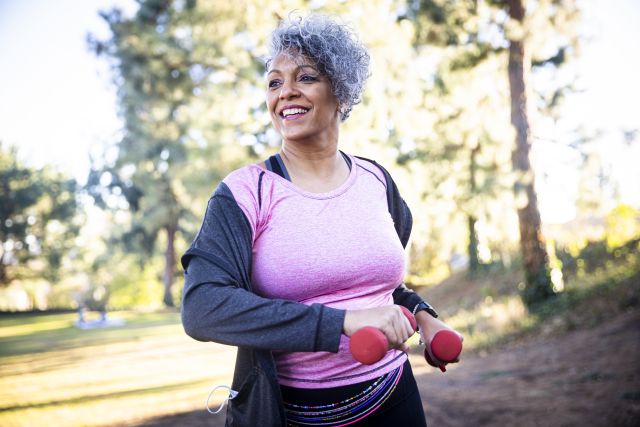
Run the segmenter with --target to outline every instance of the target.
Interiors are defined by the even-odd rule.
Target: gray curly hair
[[[357,38],[351,29],[345,25],[338,23],[326,15],[310,15],[306,17],[291,18],[281,21],[279,25],[271,35],[269,56],[264,64],[268,72],[271,63],[276,56],[284,52],[292,52],[303,55],[313,62],[320,72],[327,77],[330,82],[333,93],[340,103],[341,121],[346,120],[355,104],[359,104],[366,79],[369,77],[369,65],[370,59],[367,49]]]

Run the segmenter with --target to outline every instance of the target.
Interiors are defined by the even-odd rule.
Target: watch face
[[[432,316],[437,318],[438,316],[437,312],[428,304],[424,302],[420,302],[417,307],[416,312],[419,311],[423,310],[430,314]]]

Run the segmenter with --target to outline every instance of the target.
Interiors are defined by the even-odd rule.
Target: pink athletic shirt
[[[404,270],[404,251],[396,232],[387,205],[385,182],[382,172],[372,163],[350,156],[352,167],[347,180],[337,189],[324,193],[310,193],[274,173],[252,164],[233,172],[224,179],[250,223],[253,235],[252,287],[254,292],[264,297],[292,300],[307,304],[320,303],[338,309],[359,309],[384,306],[393,304],[392,292],[402,282]],[[381,361],[373,365],[364,365],[354,360],[349,350],[349,338],[342,335],[338,353],[322,352],[274,352],[279,381],[283,385],[302,388],[322,388],[342,386],[372,379],[390,371],[404,363],[406,356],[398,350],[390,350]],[[260,207],[258,201],[258,176],[263,174]]]

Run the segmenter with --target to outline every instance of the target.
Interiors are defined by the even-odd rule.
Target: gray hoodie
[[[307,305],[297,302],[259,297],[251,291],[252,235],[248,221],[226,184],[221,182],[209,201],[200,230],[189,248],[182,257],[185,281],[182,305],[182,323],[187,334],[197,340],[217,342],[238,347],[237,357],[232,386],[239,394],[228,403],[226,426],[253,427],[258,423],[262,426],[285,426],[286,422],[274,360],[271,351],[310,352],[322,351],[337,352],[346,311],[331,308],[320,304]],[[406,246],[412,226],[412,218],[409,208],[401,197],[395,184],[386,170],[375,162],[369,160],[382,170],[386,178],[388,207],[401,243]],[[422,300],[418,295],[401,284],[393,293],[394,302],[413,310]],[[262,174],[257,185],[260,196]]]

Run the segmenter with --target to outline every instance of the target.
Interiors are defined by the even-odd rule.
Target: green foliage
[[[171,295],[176,259],[174,241],[176,234],[181,231],[180,219],[189,216],[189,212],[180,196],[181,182],[184,171],[188,170],[186,141],[190,122],[184,111],[198,88],[210,74],[210,66],[194,62],[192,39],[189,25],[194,17],[194,2],[184,3],[154,0],[140,2],[140,7],[135,17],[126,20],[116,9],[102,15],[109,25],[113,35],[109,41],[93,41],[94,51],[112,60],[125,127],[122,138],[118,145],[118,155],[113,163],[93,167],[88,179],[87,188],[100,207],[107,207],[109,196],[124,199],[122,206],[108,206],[116,209],[124,206],[131,214],[131,222],[119,237],[128,252],[137,254],[143,263],[153,257],[158,237],[164,232],[167,237],[164,252],[167,260],[164,303],[170,306],[174,304]]]
[[[640,237],[633,238],[618,246],[610,246],[608,235],[604,239],[595,241],[590,241],[574,255],[570,248],[562,248],[556,249],[558,257],[562,263],[562,269],[564,276],[570,279],[583,280],[602,269],[606,269],[609,265],[627,262],[640,262]]]
[[[54,282],[58,280],[64,257],[71,253],[81,225],[81,220],[76,199],[78,190],[76,181],[48,167],[38,170],[23,165],[17,158],[17,151],[14,147],[7,149],[0,143],[0,286],[5,286],[15,279],[41,277]]]
[[[639,239],[633,239],[619,248],[613,250],[607,256],[607,261],[590,267],[590,273],[578,275],[565,273],[570,256],[558,249],[558,256],[563,259],[565,276],[564,289],[545,301],[529,306],[525,305],[522,298],[517,294],[515,284],[521,281],[521,266],[513,266],[507,269],[496,269],[477,274],[472,278],[466,275],[453,276],[425,293],[431,302],[440,308],[448,323],[464,334],[466,348],[491,348],[502,342],[528,334],[560,332],[570,329],[595,326],[629,310],[637,310],[640,306],[640,272]]]
[[[551,269],[547,266],[546,266],[536,271],[531,271],[525,270],[525,283],[521,291],[521,295],[524,302],[529,309],[533,311],[537,310],[540,305],[541,304],[549,300],[556,295],[551,285]]]
[[[131,19],[114,10],[102,13],[113,34],[108,40],[90,40],[93,50],[111,63],[125,127],[114,150],[106,150],[103,162],[96,158],[87,189],[101,208],[128,213],[110,238],[110,248],[120,248],[159,268],[161,256],[175,269],[177,261],[175,246],[185,248],[197,229],[206,202],[217,182],[231,170],[273,150],[278,143],[265,108],[262,58],[266,52],[266,38],[278,19],[293,9],[332,14],[352,25],[371,51],[372,73],[363,100],[341,131],[341,149],[375,158],[391,169],[417,218],[412,247],[413,272],[421,275],[444,270],[451,254],[465,249],[468,217],[478,219],[478,249],[497,248],[487,259],[494,259],[515,237],[511,165],[512,135],[508,119],[509,96],[506,76],[507,18],[504,2],[405,1],[348,3],[268,2],[247,0],[239,3],[145,0]],[[534,58],[539,69],[571,57],[568,49],[562,55],[536,48]],[[169,300],[176,271],[165,267],[165,300]],[[554,19],[546,2],[532,15]],[[544,45],[552,45],[545,29]],[[399,159],[400,167],[389,159]]]
[[[516,200],[520,225],[526,284],[522,297],[529,304],[535,304],[553,295],[550,266],[546,263],[536,195],[532,185],[533,175],[529,160],[530,128],[528,116],[521,113],[527,110],[527,88],[526,79],[520,84],[518,69],[529,75],[531,57],[536,67],[559,66],[570,57],[569,53],[576,40],[574,28],[577,7],[574,1],[541,1],[526,10],[522,1],[492,1],[488,2],[437,0],[408,1],[405,16],[415,24],[416,29],[414,42],[417,46],[441,49],[442,58],[435,72],[439,97],[433,136],[417,143],[412,150],[401,155],[402,161],[415,160],[439,164],[432,176],[433,194],[444,193],[466,217],[471,267],[476,269],[479,264],[479,246],[476,239],[476,224],[489,223],[497,201],[505,201],[504,208],[515,203],[506,197],[505,192],[516,190],[515,199],[526,194],[523,201]],[[540,96],[540,109],[546,112],[558,104],[558,99],[566,88],[550,88],[548,83]],[[526,138],[516,138],[514,157],[508,155],[512,150],[514,132]],[[514,55],[521,48],[526,54]],[[518,193],[517,188],[526,188],[526,192]],[[511,124],[507,120],[510,106]]]
[[[243,35],[257,15],[234,5],[218,2],[187,2],[168,0],[139,1],[140,7],[133,18],[126,18],[116,9],[101,14],[111,29],[111,39],[105,40],[89,39],[94,51],[111,62],[124,125],[122,137],[115,147],[116,155],[102,162],[95,161],[87,183],[87,190],[101,208],[129,213],[129,220],[110,240],[138,258],[143,263],[152,262],[162,256],[166,261],[163,278],[165,290],[163,299],[166,305],[173,306],[173,286],[177,268],[176,246],[181,247],[194,236],[207,198],[221,177],[241,163],[246,163],[249,150],[238,143],[238,139],[255,141],[250,148],[261,145],[268,123],[263,114],[263,99],[255,97],[262,70],[256,51],[239,47],[252,42],[243,39]]]
[[[571,278],[566,290],[547,302],[538,306],[535,311],[536,323],[543,324],[553,319],[559,319],[558,324],[560,328],[572,329],[578,327],[595,326],[617,314],[640,306],[640,258],[637,254],[640,247],[640,238],[628,243],[624,246],[631,247],[634,253],[632,257],[609,256],[609,262],[602,266],[591,275]]]
[[[158,304],[162,300],[163,292],[162,282],[157,274],[158,268],[150,263],[142,267],[125,259],[119,262],[114,270],[110,269],[109,274],[105,270],[102,274],[108,274],[109,277],[103,277],[104,285],[109,287],[109,300],[108,305],[110,310],[136,307],[141,308],[158,308]]]
[[[613,209],[607,214],[605,219],[606,225],[606,234],[607,246],[611,249],[622,245],[623,243],[640,234],[640,211],[632,206],[622,204]]]

